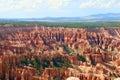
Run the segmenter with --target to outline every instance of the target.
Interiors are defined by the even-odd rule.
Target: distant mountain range
[[[24,18],[10,19],[0,19],[1,21],[3,20],[12,21],[10,20],[17,21],[41,21],[54,22],[90,22],[103,21],[120,21],[120,13],[108,13],[106,14],[97,14],[83,17],[52,17],[38,18]]]

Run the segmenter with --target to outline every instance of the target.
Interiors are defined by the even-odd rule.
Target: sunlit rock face
[[[81,80],[79,78],[75,77],[70,77],[65,80]]]
[[[113,80],[120,80],[120,78],[116,78]]]
[[[3,80],[74,80],[112,80],[116,79],[120,77],[120,28],[104,28],[94,29],[64,28],[51,28],[38,25],[15,25],[17,26],[4,27],[0,27],[0,79]]]

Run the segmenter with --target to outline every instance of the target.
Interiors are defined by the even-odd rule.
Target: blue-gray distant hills
[[[120,13],[108,13],[106,14],[97,14],[83,17],[52,17],[38,18],[24,18],[10,19],[0,19],[0,20],[4,20],[11,21],[11,20],[16,21],[41,21],[54,22],[90,22],[103,21],[120,21]]]

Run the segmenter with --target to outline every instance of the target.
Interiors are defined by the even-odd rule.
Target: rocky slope
[[[120,28],[109,28],[89,29],[67,28],[47,28],[43,26],[27,25],[30,27],[25,27],[26,25],[21,25],[23,26],[18,25],[17,27],[11,26],[13,27],[0,27],[0,79],[3,80],[65,80],[70,77],[76,77],[80,79],[81,80],[113,80],[120,77]]]

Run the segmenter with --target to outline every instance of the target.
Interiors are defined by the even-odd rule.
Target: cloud
[[[18,9],[22,9],[26,11],[30,11],[30,12],[40,9],[40,6],[43,0],[22,0],[18,2],[16,6],[15,4],[15,8]]]
[[[115,4],[115,0],[109,0],[109,2],[106,2],[100,5],[101,8],[110,8],[114,6]]]
[[[22,9],[24,11],[34,11],[40,9],[40,6],[43,0],[0,0],[0,10],[4,11],[11,10],[18,10]]]
[[[118,2],[116,6],[116,7],[120,8],[120,2]]]
[[[69,3],[73,0],[0,0],[0,9],[1,11],[16,10],[20,10],[30,12],[37,11],[38,10],[39,12],[40,9],[44,9],[44,7],[50,10],[54,10],[63,11],[63,9],[61,9],[69,5]],[[45,6],[42,6],[43,5]]]
[[[71,9],[86,8],[114,8],[112,7],[116,8],[120,7],[120,1],[116,0],[0,0],[0,12],[5,11],[15,11],[19,10],[21,11],[32,12],[36,11],[36,12],[41,10],[45,10],[45,9],[50,11],[50,10],[59,12],[63,12],[68,9],[69,9],[73,8]]]
[[[68,6],[68,4],[69,4],[71,0],[48,0],[47,4],[48,4],[49,9],[60,9],[62,7]]]
[[[3,0],[0,0],[0,11],[5,11],[13,8],[12,7],[11,5],[13,0],[5,0],[7,1]]]
[[[87,0],[87,1],[80,3],[80,8],[87,8],[91,7],[98,8],[110,8],[115,6],[116,2],[116,0]]]
[[[91,7],[96,5],[99,0],[94,1],[96,0],[90,0],[85,2],[84,2],[80,4],[80,8],[86,8]]]

